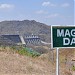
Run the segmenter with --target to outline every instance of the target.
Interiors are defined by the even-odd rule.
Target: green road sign
[[[51,38],[52,44],[52,48],[60,48],[58,47],[63,48],[66,47],[64,48],[72,47],[73,48],[74,47],[75,49],[75,26],[52,26],[51,29]]]

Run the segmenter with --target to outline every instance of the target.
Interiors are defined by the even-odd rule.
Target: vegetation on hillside
[[[0,51],[9,52],[17,53],[21,55],[25,55],[29,56],[34,57],[40,56],[41,54],[34,50],[30,48],[19,46],[11,46],[13,47],[5,46],[1,46],[0,49]]]
[[[14,73],[25,73],[23,74],[27,73],[32,74],[34,73],[36,75],[37,72],[38,74],[41,75],[44,73],[48,75],[48,74],[55,75],[56,59],[56,50],[53,50],[53,52],[51,51],[47,53],[43,54],[41,54],[34,50],[30,48],[19,46],[10,46],[12,47],[6,46],[0,46],[0,57],[1,55],[0,60],[0,65],[1,63],[0,68],[3,68],[1,69],[3,70],[0,69],[0,72],[7,73],[13,72]],[[72,63],[71,59],[74,57],[75,51],[75,49],[60,49],[59,52],[59,60],[60,74],[63,75],[72,75],[72,71],[74,72],[75,70],[75,66],[73,65],[71,65],[71,61]],[[51,62],[51,58],[52,54],[50,54],[50,52],[54,53],[53,56],[54,54],[53,58],[55,58],[52,60],[55,60]],[[31,58],[34,57],[36,58]],[[7,65],[4,65],[5,64]],[[8,69],[5,69],[6,68]]]

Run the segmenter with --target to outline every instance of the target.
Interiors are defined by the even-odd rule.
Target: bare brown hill
[[[37,22],[34,20],[24,20],[22,21],[4,21],[0,22],[0,34],[4,35],[5,34],[10,34],[14,35],[17,34],[15,35],[19,34],[25,36],[25,34],[33,34],[40,35],[41,39],[47,42],[50,42],[50,26],[47,25],[39,22]]]

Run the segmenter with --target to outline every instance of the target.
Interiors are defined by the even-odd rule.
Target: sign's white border
[[[53,40],[52,31],[52,27],[58,27],[56,26],[61,27],[75,27],[75,25],[51,25],[51,49],[56,48],[75,48],[75,47],[53,47]]]

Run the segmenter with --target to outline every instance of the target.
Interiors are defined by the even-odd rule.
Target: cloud
[[[56,6],[56,5],[48,1],[44,2],[43,1],[42,6]]]
[[[9,9],[14,8],[14,5],[8,4],[0,4],[0,9]]]
[[[69,3],[65,3],[60,6],[62,7],[69,7],[71,5]]]
[[[46,18],[52,18],[59,17],[59,15],[60,14],[57,13],[53,14],[46,16]]]
[[[44,2],[43,1],[42,6],[47,6],[51,3],[49,2]]]
[[[36,14],[48,14],[48,12],[41,10],[37,11],[36,10]]]

